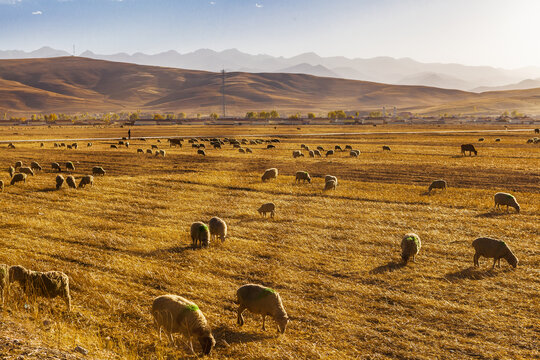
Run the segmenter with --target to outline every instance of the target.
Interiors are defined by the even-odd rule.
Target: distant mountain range
[[[0,60],[0,113],[9,112],[25,115],[48,112],[107,112],[111,111],[184,112],[189,114],[221,112],[221,73],[141,65],[68,56],[52,58]],[[298,112],[324,114],[331,110],[340,109],[365,113],[385,107],[397,107],[398,111],[437,115],[441,113],[486,114],[499,114],[504,111],[518,110],[530,114],[540,114],[540,89],[500,91],[477,93],[433,87],[405,85],[396,85],[302,74],[230,72],[226,75],[226,102],[228,115],[242,115],[249,111],[256,111],[276,109],[284,115]],[[311,70],[328,74],[323,68],[302,62],[289,71]]]
[[[344,57],[322,57],[314,53],[306,53],[289,58],[266,55],[250,55],[235,49],[224,50],[219,52],[207,49],[202,49],[189,53],[181,54],[173,50],[157,54],[150,55],[138,52],[133,54],[121,53],[109,55],[96,54],[87,50],[78,56],[89,58],[137,64],[217,72],[222,70],[258,73],[300,73],[318,76],[370,81],[389,84],[429,86],[478,92],[513,89],[527,89],[539,86],[540,67],[529,67],[512,70],[483,66],[469,66],[457,64],[429,63],[422,63],[409,58],[378,57],[365,59],[359,58],[352,59]],[[30,52],[12,50],[0,51],[0,59],[46,58],[72,55],[67,52],[46,47]]]

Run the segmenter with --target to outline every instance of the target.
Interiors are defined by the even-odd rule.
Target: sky
[[[71,52],[74,44],[76,55],[88,50],[101,54],[144,52],[150,54],[173,50],[184,53],[203,48],[219,51],[234,48],[247,53],[289,57],[308,52],[314,52],[322,56],[345,56],[351,58],[369,58],[378,56],[407,57],[424,62],[459,63],[469,65],[487,65],[512,69],[528,66],[540,66],[540,0],[236,0],[0,0],[0,50],[21,50],[30,51],[46,46]]]

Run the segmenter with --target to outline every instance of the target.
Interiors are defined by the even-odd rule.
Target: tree
[[[297,120],[301,119],[301,114],[299,113],[295,113],[297,114],[290,115],[288,118],[291,120]]]
[[[334,111],[329,111],[327,117],[330,119],[336,119],[337,117],[336,112]]]
[[[139,119],[139,114],[137,113],[131,113],[129,116],[129,120],[131,121],[135,121]]]
[[[257,113],[256,113],[252,111],[246,113],[246,118],[251,119],[256,119],[257,117]]]
[[[347,117],[346,113],[342,110],[339,110],[335,111],[335,112],[338,119],[343,119],[347,118]]]
[[[369,118],[381,118],[382,116],[382,112],[380,111],[373,111],[369,113]]]
[[[270,113],[270,117],[273,119],[279,118],[280,117],[279,113],[275,110],[272,110]]]
[[[186,117],[186,113],[182,112],[178,114],[178,118],[181,119],[185,119]]]
[[[219,117],[220,116],[216,113],[214,112],[210,114],[210,118],[214,119],[212,120],[217,120]]]
[[[157,113],[153,115],[153,119],[156,120],[162,120],[165,118],[160,114]]]
[[[177,117],[173,114],[167,114],[166,117],[167,120],[173,120]]]
[[[315,114],[311,112],[307,114],[308,119],[313,119],[315,118]]]

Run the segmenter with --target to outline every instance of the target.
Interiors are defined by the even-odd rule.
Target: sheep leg
[[[473,259],[474,265],[475,267],[479,267],[479,263],[478,261],[480,257],[481,256],[477,253],[476,252]]]
[[[414,264],[415,260],[415,256],[413,253],[412,257],[412,261]]]
[[[497,260],[495,257],[492,267],[493,270],[495,266],[495,265],[497,261]]]
[[[237,324],[241,326],[245,325],[244,324],[244,320],[242,314],[245,310],[247,308],[243,305],[240,305],[237,311]]]
[[[263,330],[267,330],[265,328],[265,322],[266,314],[263,314],[262,317],[263,320],[262,327]]]

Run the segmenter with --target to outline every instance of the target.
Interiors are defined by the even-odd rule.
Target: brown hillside
[[[56,111],[61,112],[71,112],[132,111],[138,109],[150,111],[177,111],[206,113],[220,110],[221,98],[221,79],[219,73],[147,66],[74,57],[43,59],[0,60],[0,109],[20,113]],[[235,72],[227,74],[227,106],[230,113],[242,114],[249,110],[276,109],[283,111],[309,111],[324,112],[334,109],[361,110],[373,110],[385,105],[421,112],[441,112],[448,111],[471,112],[476,105],[479,112],[495,112],[508,109],[517,109],[521,111],[540,111],[538,99],[540,89],[477,94],[461,91],[418,86],[401,86],[298,74],[268,73],[255,74]]]

